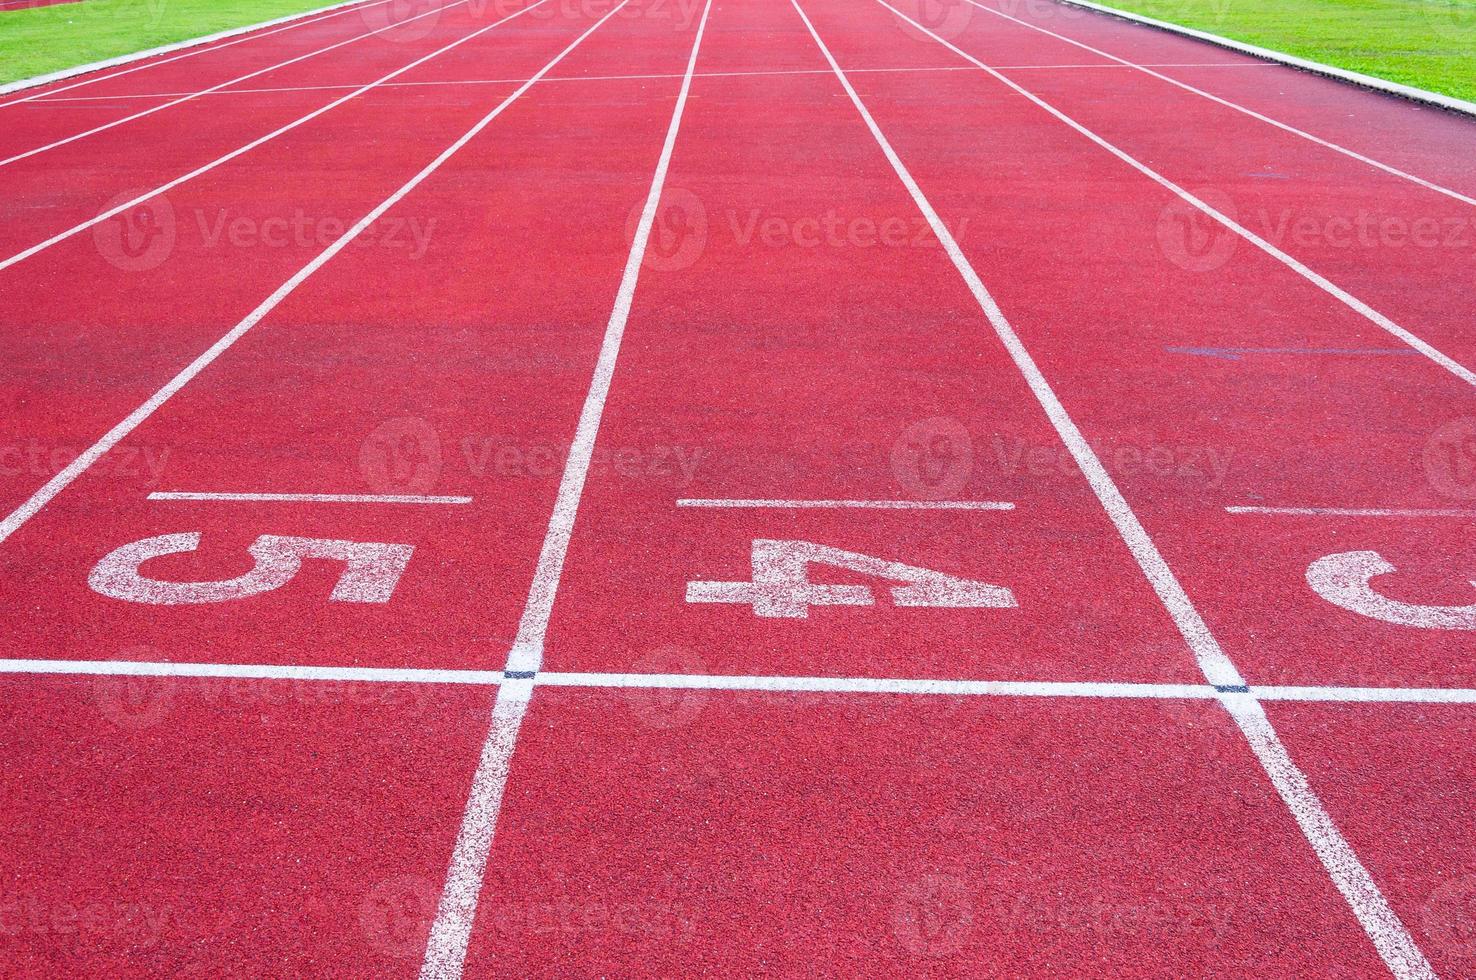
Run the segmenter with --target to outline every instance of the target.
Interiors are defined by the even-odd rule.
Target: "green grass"
[[[1476,102],[1476,0],[1097,0],[1111,6],[1354,71]]]
[[[86,0],[52,6],[0,12],[0,83],[26,78],[325,6],[334,0]]]

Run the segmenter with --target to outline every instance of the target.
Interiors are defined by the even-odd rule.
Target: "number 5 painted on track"
[[[1465,606],[1428,606],[1389,599],[1374,590],[1370,581],[1375,577],[1396,572],[1396,568],[1375,551],[1366,550],[1329,555],[1314,561],[1307,570],[1306,579],[1311,588],[1324,598],[1342,608],[1383,622],[1428,629],[1459,630],[1476,630],[1476,604]]]
[[[1008,588],[959,578],[935,571],[803,541],[754,539],[751,562],[753,575],[752,582],[688,582],[686,598],[689,603],[724,603],[751,604],[755,615],[768,618],[807,618],[810,605],[868,606],[875,603],[871,587],[859,584],[831,585],[810,583],[807,572],[809,564],[821,564],[897,583],[890,590],[897,606],[1013,608],[1018,604]]]
[[[89,575],[89,586],[100,594],[125,601],[159,605],[202,604],[242,599],[280,588],[297,575],[305,557],[345,562],[346,566],[330,596],[332,602],[387,603],[412,554],[414,546],[406,545],[262,535],[248,549],[256,564],[250,571],[233,579],[202,582],[173,582],[148,578],[140,573],[141,564],[156,557],[196,551],[200,543],[200,532],[184,532],[153,537],[122,546],[103,558]]]

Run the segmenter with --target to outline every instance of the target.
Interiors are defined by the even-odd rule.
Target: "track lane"
[[[846,791],[838,788],[838,799],[828,796],[825,788],[836,788],[837,777],[819,780],[802,775],[797,782],[807,788],[803,804],[790,800],[783,788],[791,765],[785,753],[823,757],[832,732],[855,732],[860,712],[890,711],[891,705],[874,704],[858,708],[842,724],[830,727],[835,717],[822,711],[795,719],[796,729],[811,733],[808,737],[769,721],[743,715],[740,699],[703,697],[699,701],[713,727],[705,725],[678,732],[675,738],[684,747],[691,746],[692,758],[665,749],[661,735],[632,734],[618,717],[613,699],[585,696],[539,697],[529,718],[527,741],[511,767],[499,837],[494,842],[486,893],[468,963],[473,970],[514,960],[526,969],[550,968],[572,949],[586,949],[598,942],[602,959],[615,957],[612,969],[654,955],[676,971],[709,967],[718,961],[741,970],[746,955],[763,955],[780,942],[803,942],[815,917],[824,917],[829,944],[818,954],[838,966],[859,957],[879,955],[874,943],[858,951],[841,938],[867,934],[846,928],[846,909],[816,901],[815,888],[804,883],[863,877],[841,890],[874,922],[877,904],[875,884],[888,870],[873,855],[896,854],[886,830],[857,829],[841,857],[833,849],[817,848],[796,840],[791,827],[759,822],[739,810],[737,829],[725,835],[720,823],[717,834],[741,842],[745,853],[756,851],[753,841],[783,841],[768,850],[756,848],[773,869],[787,871],[788,884],[775,878],[763,879],[746,875],[747,866],[721,852],[695,859],[673,842],[692,837],[684,814],[694,811],[694,821],[702,822],[703,806],[696,804],[655,808],[648,802],[644,767],[662,772],[668,802],[673,791],[672,781],[688,773],[698,793],[706,793],[711,782],[736,764],[723,761],[758,757],[766,760],[758,768],[769,775],[760,785],[741,777],[728,793],[765,800],[757,813],[803,813],[805,826],[831,819],[853,824],[843,815]],[[709,180],[723,190],[710,192],[720,201],[724,193],[735,197],[746,190],[726,177],[711,161],[724,160],[724,165],[765,174],[752,193],[779,189],[780,201],[802,214],[810,199],[796,192],[817,183],[831,201],[846,204],[849,187],[865,187],[868,202],[874,208],[892,199],[896,191],[882,180],[882,159],[874,150],[868,162],[865,157],[816,157],[802,176],[764,159],[765,147],[797,143],[746,135],[745,125],[757,125],[756,133],[791,126],[804,127],[811,143],[831,154],[840,146],[850,151],[859,142],[855,139],[836,139],[842,109],[828,96],[786,78],[782,91],[773,77],[749,85],[764,85],[763,99],[754,98],[754,104],[770,104],[779,96],[792,111],[780,120],[741,109],[742,90],[722,98],[712,93],[715,82],[703,80],[702,89],[709,93],[693,105],[705,105],[708,114],[694,114],[675,162],[663,225],[674,232],[664,243],[662,257],[675,260],[692,237],[675,233],[702,225],[693,221],[695,207],[685,199],[683,211],[673,216],[669,208],[680,190],[702,202],[707,215],[704,248],[682,268],[644,279],[631,320],[629,358],[617,373],[602,437],[607,445],[619,445],[623,433],[659,433],[663,441],[693,430],[692,421],[673,411],[671,392],[677,389],[671,363],[679,362],[688,388],[712,396],[689,413],[698,420],[724,423],[741,435],[745,457],[738,458],[738,443],[716,443],[726,451],[730,444],[735,464],[720,475],[698,476],[719,486],[739,473],[750,487],[784,486],[787,498],[812,495],[804,492],[825,479],[833,485],[840,480],[845,490],[870,489],[866,480],[885,473],[886,455],[850,425],[886,428],[880,408],[894,393],[911,397],[926,390],[904,382],[887,381],[859,396],[847,384],[848,377],[885,376],[886,366],[863,359],[874,354],[870,317],[884,321],[892,330],[885,351],[906,373],[913,351],[925,352],[913,371],[919,376],[962,358],[948,344],[986,337],[987,323],[971,334],[958,329],[930,332],[929,347],[908,343],[906,316],[892,316],[901,284],[879,271],[898,264],[862,256],[849,256],[850,270],[841,286],[818,289],[840,309],[829,315],[846,318],[848,346],[818,343],[827,337],[824,308],[797,310],[795,297],[813,295],[818,280],[839,279],[839,265],[821,248],[805,258],[807,277],[799,277],[782,252],[749,259],[753,267],[740,279],[744,256],[713,231],[712,204],[691,188],[696,180]],[[760,635],[743,628],[749,611],[740,603],[732,611],[740,615],[723,622],[723,634],[684,639],[696,635],[684,620],[701,616],[704,610],[687,610],[684,616],[670,593],[681,586],[680,571],[663,567],[671,550],[679,562],[691,547],[708,547],[730,535],[704,527],[705,539],[681,533],[680,525],[659,522],[658,493],[640,492],[613,479],[591,479],[565,573],[561,597],[547,638],[547,665],[556,667],[602,642],[601,656],[622,656],[637,645],[669,644],[652,651],[633,666],[640,671],[690,669],[715,662],[712,672],[726,673],[731,659],[768,665],[787,652],[776,640],[777,630]],[[586,866],[578,855],[599,851],[609,853],[604,835],[608,827],[622,827],[625,839],[617,853],[647,854],[651,850],[732,869],[744,898],[739,899],[733,889],[707,888],[694,908],[678,908],[677,924],[695,920],[698,926],[673,936],[669,929],[656,938],[611,934],[602,929],[596,937],[585,937],[577,929],[565,930],[557,947],[539,942],[520,927],[519,911],[528,892],[524,855],[535,847],[547,871],[549,847],[569,852],[555,858],[555,867],[577,869],[577,893],[590,897],[592,906],[616,901],[673,911],[671,895],[649,873],[638,878],[623,864],[606,858],[597,870]],[[1275,886],[1290,889],[1284,906],[1305,909],[1305,924],[1315,922],[1323,930],[1325,921],[1337,922],[1338,936],[1323,933],[1329,945],[1304,951],[1319,962],[1321,956],[1367,961],[1373,952],[1355,922],[1339,909],[1341,901],[1283,812],[1273,818],[1275,828],[1256,831],[1257,841],[1277,849]],[[821,618],[832,610],[812,610],[810,621],[790,624],[813,631],[817,637],[846,636],[846,645],[831,644],[824,659],[816,659],[823,669],[836,664],[836,656],[847,656],[852,642],[867,651],[867,665],[885,666],[894,651],[879,648],[859,617],[840,627]],[[1158,963],[1161,956],[1172,960],[1169,973],[1204,956],[1221,967],[1248,962],[1242,949],[1207,951],[1201,935],[1165,945],[1162,931],[1151,936],[1137,956]],[[655,729],[686,728],[697,710],[683,697],[633,692],[629,696],[641,699],[633,725],[644,724]],[[933,309],[957,309],[949,323],[968,322],[961,301],[956,308],[948,296],[958,286],[944,275],[952,271],[940,258],[933,275],[926,274],[922,259],[908,265],[917,279],[905,285],[928,297]],[[745,916],[746,901],[774,880],[784,895],[804,894],[805,911],[791,913],[785,897],[759,904],[767,922],[798,922],[791,934],[758,925]],[[982,397],[998,399],[1012,388],[1017,399],[1024,394],[1004,363],[990,370],[997,355],[980,344],[969,364],[969,380],[998,377],[998,387]],[[598,718],[604,731],[616,730],[609,743],[615,749],[598,748],[600,760],[613,750],[622,760],[587,769],[591,745],[604,744],[598,736],[582,735],[584,714]],[[921,719],[899,721],[889,728],[888,745],[910,745],[924,732],[948,727]],[[1071,518],[1073,500],[1094,504],[1080,496],[1081,490],[1053,488],[1056,507],[1047,517],[1058,530]],[[785,466],[784,460],[807,461],[807,440],[824,439],[833,454],[841,446],[841,458],[827,469],[818,464]],[[1068,970],[1078,956],[1102,955],[1092,942],[1051,944],[1051,959]],[[627,805],[635,812],[670,814],[670,818],[653,822],[648,816],[642,820],[653,832],[652,843],[631,846]],[[1141,580],[1130,565],[1117,571],[1094,568],[1109,587],[1130,588]],[[790,393],[804,396],[788,402],[764,385],[765,378],[804,378],[808,382]],[[908,838],[914,848],[945,847],[951,838],[948,828],[936,838],[908,823]],[[966,868],[958,887],[984,896],[992,896],[993,881],[981,882],[978,867]],[[891,529],[876,537],[898,548],[927,540],[918,532]],[[1234,764],[1261,793],[1270,788],[1257,778],[1252,780],[1244,743],[1230,742],[1231,751],[1242,750]],[[1064,577],[1070,570],[1052,568],[1054,584],[1068,595],[1077,587]],[[579,813],[577,829],[550,821],[548,813]],[[1020,574],[1020,589],[1031,588],[1031,579],[1050,577],[1037,566]],[[914,628],[931,634],[947,628],[940,616]],[[679,343],[688,330],[681,317],[690,317],[707,329],[691,331],[693,341]],[[854,762],[816,767],[828,773],[855,772]],[[805,708],[801,698],[776,708],[788,717]],[[723,305],[735,294],[746,304],[741,317]],[[1133,665],[1157,664],[1150,652],[1133,651]],[[1216,818],[1200,832],[1214,837],[1226,829]],[[760,370],[739,368],[741,352],[753,357]],[[929,663],[929,652],[908,647],[915,663]],[[750,939],[738,944],[727,931],[737,924]],[[835,612],[885,615],[891,609],[833,610]],[[727,567],[742,577],[742,548]],[[985,417],[990,408],[969,403],[966,414]],[[619,616],[611,626],[595,618],[614,608]],[[892,629],[891,643],[909,643],[908,632]],[[600,785],[584,782],[593,771],[612,778]],[[954,669],[975,669],[967,658],[954,655]],[[796,323],[809,341],[794,351]],[[694,366],[713,367],[692,385]],[[694,772],[693,758],[719,760]],[[1044,761],[1025,764],[1020,771],[1050,768]],[[847,533],[860,534],[854,514],[845,527]],[[814,109],[815,117],[795,118],[798,108]],[[585,761],[576,764],[560,754],[572,750]],[[969,539],[968,554],[979,556],[978,539]],[[1299,916],[1281,917],[1277,922],[1295,927]],[[1024,492],[1022,503],[1037,503],[1039,496]],[[547,889],[538,889],[539,900],[556,899]],[[1183,659],[1182,640],[1173,642],[1173,652]],[[806,37],[796,31],[786,41],[799,44]],[[1066,547],[1060,538],[1050,537],[1056,552]],[[728,337],[741,341],[738,348],[724,348]],[[644,590],[640,595],[624,582],[639,582]],[[740,525],[739,543],[753,533]],[[1002,425],[1040,425],[1012,419]],[[824,351],[828,363],[819,365],[816,352]],[[602,634],[589,635],[591,623],[602,628]],[[1118,561],[1123,559],[1120,542],[1114,542]],[[809,284],[812,288],[796,292],[795,283]],[[805,527],[797,517],[785,527]],[[1150,793],[1155,799],[1174,798],[1161,792]],[[751,405],[734,395],[740,387]],[[833,857],[845,862],[843,870],[831,863]],[[1134,884],[1144,888],[1154,887],[1147,879]],[[1032,611],[1032,616],[1049,617],[1051,612]],[[1193,718],[1194,728],[1204,723],[1204,716]],[[780,917],[771,914],[775,906],[786,911]],[[796,367],[787,367],[788,359],[797,355]],[[1072,553],[1061,565],[1083,557]],[[846,175],[839,180],[827,165]],[[1256,874],[1236,861],[1242,873]],[[885,769],[897,773],[889,758]],[[898,727],[910,734],[898,739]],[[847,493],[846,496],[875,496],[875,494]],[[897,610],[900,615],[925,610]],[[1018,403],[1022,415],[1029,402]],[[747,497],[763,494],[750,488]],[[955,952],[951,949],[939,951],[940,956]],[[651,944],[661,942],[659,954]],[[558,771],[556,781],[546,774]]]
[[[1091,130],[1207,202],[1464,365],[1476,365],[1476,349],[1465,326],[1476,314],[1476,302],[1465,288],[1466,272],[1476,267],[1476,198],[1459,199],[1378,169],[1137,71],[1106,73],[1089,88],[1054,75],[1024,80],[1029,89]],[[954,43],[987,63],[1010,43],[1041,48],[1044,55],[1060,55],[1069,47],[1059,40],[980,11],[990,22],[970,25]],[[1406,128],[1429,116],[1410,107]],[[1468,176],[1451,190],[1473,189]],[[1123,103],[1138,107],[1132,114],[1119,111]],[[1291,87],[1303,77],[1299,72],[1285,81]],[[1476,136],[1475,120],[1468,125],[1468,139]],[[998,30],[1006,37],[986,42]],[[1365,95],[1350,90],[1350,101]],[[1213,132],[1212,141],[1196,135]],[[1234,247],[1254,247],[1244,240]]]

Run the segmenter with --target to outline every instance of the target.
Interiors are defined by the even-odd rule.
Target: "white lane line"
[[[1453,359],[1279,248],[1222,213],[1011,79],[930,30],[919,27],[936,41],[1004,84],[1100,147],[1171,192],[1218,223],[1262,250],[1355,312],[1415,349],[1468,384],[1476,387],[1476,373]],[[885,0],[876,1],[909,24],[916,22]]]
[[[544,640],[604,410],[645,253],[668,172],[712,0],[707,0],[664,142],[626,262],[591,381],[570,448],[528,596],[508,660],[509,671],[535,671],[541,666]]]
[[[931,227],[1035,397],[1092,488],[1122,538],[1189,645],[1210,683],[1224,686],[1241,686],[1245,681],[1218,644],[1166,562],[1096,454],[1070,416],[948,230],[891,145],[799,5],[790,0],[877,143]]]
[[[507,97],[418,173],[372,210],[285,283],[225,335],[176,375],[173,379],[58,473],[0,523],[1,544],[83,473],[258,323],[314,273],[357,238],[369,226],[438,169],[538,81],[542,74],[536,74]],[[550,70],[607,19],[608,14],[547,63],[541,71]],[[475,33],[481,33],[537,7],[546,0],[538,2]],[[622,0],[620,8],[630,1]]]
[[[1306,516],[1394,517],[1476,518],[1476,510],[1464,509],[1441,509],[1360,508],[1270,506],[1235,505],[1224,508],[1228,513],[1237,514],[1293,515]]]
[[[677,500],[677,507],[700,508],[762,508],[785,509],[897,509],[920,510],[973,510],[1006,511],[1015,509],[1015,503],[992,501],[926,501],[904,500],[856,500],[687,498]]]
[[[1293,762],[1260,703],[1248,695],[1224,695],[1221,701],[1244,733],[1263,768],[1307,838],[1312,843],[1337,888],[1353,910],[1394,977],[1436,980],[1436,973],[1339,830],[1304,775]]]
[[[470,504],[474,499],[469,496],[292,493],[227,493],[170,491],[150,493],[147,499],[157,501],[273,502],[351,503],[376,504],[443,505],[459,505]]]
[[[116,206],[5,259],[0,261],[0,272],[44,250],[157,196],[165,193],[303,125],[341,105],[387,82],[540,6],[549,0],[537,0],[529,5],[493,23],[466,35],[354,91],[183,175]]]
[[[1205,623],[1144,528],[985,287],[952,236],[878,126],[796,0],[790,1],[872,134],[988,318],[996,332],[1189,645],[1207,679],[1218,688],[1243,687],[1244,681]],[[1416,944],[1385,900],[1370,875],[1322,807],[1321,802],[1289,760],[1264,715],[1251,697],[1226,693],[1220,697],[1254,748],[1270,778],[1386,964],[1401,980],[1435,976]],[[877,1],[919,30],[947,45],[942,38],[884,1]]]
[[[584,405],[576,429],[517,634],[505,664],[509,675],[530,675],[541,665],[544,638],[587,475],[647,243],[652,229],[691,85],[712,3],[706,0],[641,217],[635,232]],[[476,772],[420,972],[421,980],[455,980],[461,976],[511,761],[533,687],[531,679],[518,679],[500,687],[489,733]]]
[[[94,83],[108,80],[203,54],[210,54],[228,47],[324,21],[351,12],[382,5],[394,0],[346,0],[327,6],[179,42],[0,85],[0,94],[32,88],[38,88],[82,74],[88,75],[80,81],[58,88],[46,88],[31,95],[1,103],[0,109],[46,97]],[[91,74],[124,64],[133,64],[131,68],[100,75]],[[155,61],[157,56],[181,50],[185,53]]]
[[[1476,206],[1476,199],[1419,177],[1361,154],[1351,149],[1332,142],[1181,81],[1153,70],[1153,66],[1136,63],[1005,13],[976,0],[967,0],[975,7],[1113,61],[1123,66],[1130,67],[1233,110],[1394,176],[1470,205]]]
[[[453,2],[433,8],[423,13],[334,43],[204,89],[108,122],[84,131],[0,160],[2,167],[115,128],[190,101],[200,96],[218,92],[233,85],[309,59],[429,16],[438,15],[444,10],[459,6],[470,0],[453,0]]]
[[[525,679],[538,686],[585,688],[685,689],[723,691],[761,691],[785,693],[855,693],[985,697],[1218,700],[1220,693],[1209,684],[1078,681],[1016,681],[909,678],[673,674],[545,671]],[[335,683],[368,683],[473,686],[497,686],[510,681],[503,671],[450,668],[379,668],[324,665],[235,664],[193,662],[0,659],[0,674],[278,680]],[[1366,704],[1476,704],[1476,688],[1289,686],[1250,687],[1249,696],[1261,701]]]
[[[105,103],[122,100],[170,98],[193,93],[170,92],[53,98],[49,93],[41,93],[27,98],[46,103]],[[680,73],[652,73],[646,74],[560,76],[545,78],[545,82],[594,82],[677,79],[682,77]],[[211,95],[236,95],[309,92],[353,89],[355,84],[340,85],[298,86],[234,89],[224,92],[210,92]],[[699,72],[693,77],[700,78],[752,77],[827,74],[828,70],[818,69]],[[384,88],[454,86],[520,83],[524,78],[470,79],[391,83]],[[851,69],[851,73],[973,72],[972,66],[917,66],[864,69]],[[1127,66],[1109,64],[1059,64],[1055,65],[1018,65],[996,66],[1003,70],[1032,70],[1119,69]],[[1264,62],[1243,63],[1191,63],[1157,64],[1131,67],[1195,68],[1276,68]]]

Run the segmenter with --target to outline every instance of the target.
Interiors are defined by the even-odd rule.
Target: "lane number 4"
[[[816,563],[891,582],[891,597],[896,606],[966,608],[1013,608],[1018,605],[1010,589],[805,541],[760,539],[752,541],[752,582],[693,581],[687,584],[686,600],[690,603],[751,604],[755,615],[768,618],[807,618],[810,606],[834,605],[869,606],[875,603],[872,587],[864,584],[819,584],[809,581],[808,567]]]

